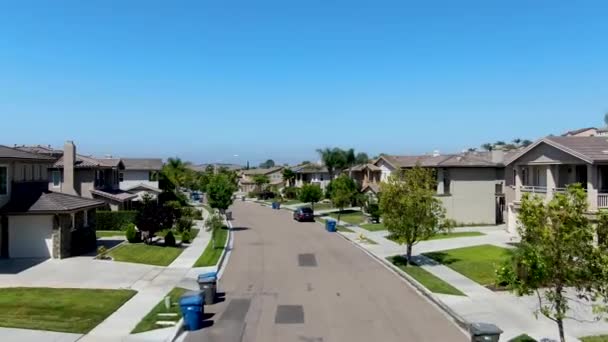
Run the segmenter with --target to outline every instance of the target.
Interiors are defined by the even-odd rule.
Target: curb
[[[425,287],[412,277],[389,262],[375,255],[364,248],[341,233],[337,232],[339,236],[358,248],[381,264],[390,271],[404,279],[414,290],[423,296],[449,316],[464,333],[469,337],[469,329],[470,323],[444,303]]]

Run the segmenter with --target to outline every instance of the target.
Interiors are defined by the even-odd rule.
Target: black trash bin
[[[204,273],[199,275],[197,279],[198,284],[200,289],[204,294],[205,302],[207,305],[211,305],[215,303],[215,300],[217,292],[217,272],[210,272],[208,273]]]
[[[472,342],[498,342],[501,334],[504,332],[494,324],[486,323],[472,323],[469,328],[470,333]]]

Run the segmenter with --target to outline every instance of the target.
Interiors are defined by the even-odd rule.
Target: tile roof
[[[262,174],[263,175],[271,173],[282,170],[285,167],[281,166],[274,166],[276,167],[260,169],[262,168],[243,170],[243,174],[246,175],[258,175]]]
[[[37,145],[23,145],[21,146],[16,146],[15,148],[23,151],[32,153],[48,155],[59,155],[63,154],[63,150],[57,149],[55,149],[49,146]]]
[[[366,169],[367,168],[373,171],[380,171],[381,169],[377,166],[373,164],[369,163],[365,164],[362,164],[356,165],[350,168],[345,170],[346,172],[351,171],[361,171]]]
[[[32,214],[55,213],[67,213],[84,209],[99,207],[105,204],[103,201],[76,196],[67,194],[47,191],[49,190],[44,188],[49,186],[47,182],[38,182],[30,184],[19,184],[13,188],[13,194],[10,201],[3,207],[1,211],[7,213],[28,213]]]
[[[113,158],[97,158],[76,154],[75,168],[84,168],[107,167],[118,167],[121,163],[121,159]],[[63,168],[64,164],[63,162],[64,158],[63,156],[54,163],[53,167],[58,168]]]
[[[589,130],[597,130],[597,128],[595,127],[587,127],[585,128],[584,128],[568,131],[562,134],[562,136],[566,136],[578,134]]]
[[[530,145],[508,161],[507,164],[512,163],[539,145],[544,143],[560,150],[584,161],[591,164],[597,162],[608,162],[608,137],[602,136],[550,136],[539,140]]]
[[[122,161],[126,170],[145,170],[158,171],[162,169],[163,163],[162,159],[158,158],[121,158]]]
[[[140,183],[129,187],[124,190],[129,191],[131,191],[137,189],[144,189],[159,193],[163,192],[162,191],[161,189],[154,187],[148,184],[142,183]]]
[[[517,154],[517,151],[505,151],[503,161],[501,162],[496,162],[492,161],[492,152],[488,151],[478,152],[466,152],[458,154],[451,154],[435,156],[431,155],[407,156],[397,156],[385,155],[381,157],[393,166],[402,168],[413,167],[418,163],[423,167],[501,167],[505,165],[505,161]]]
[[[108,199],[120,202],[122,202],[130,200],[136,198],[137,196],[136,194],[132,194],[125,191],[119,190],[105,190],[93,189],[95,190],[90,190],[91,193]]]
[[[45,155],[37,154],[6,146],[0,144],[0,159],[17,159],[26,160],[47,161],[50,163],[55,159]]]
[[[290,168],[296,173],[326,173],[329,171],[328,170],[325,166],[317,164],[310,163],[297,166]]]

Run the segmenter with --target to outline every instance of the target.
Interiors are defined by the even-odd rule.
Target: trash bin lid
[[[475,336],[486,335],[499,335],[504,332],[494,324],[486,323],[481,323],[477,322],[479,323],[472,323],[470,326],[470,333]]]
[[[210,281],[206,279],[209,278],[213,278],[213,282],[217,280],[217,272],[209,272],[205,273],[199,274],[197,278],[199,282],[203,281],[205,279],[206,281]]]
[[[204,298],[202,293],[198,291],[192,291],[186,293],[180,297],[179,304],[181,306],[203,306],[204,302]]]

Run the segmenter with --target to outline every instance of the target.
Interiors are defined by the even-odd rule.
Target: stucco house
[[[120,170],[118,176],[120,189],[129,193],[137,195],[132,201],[141,201],[144,195],[146,194],[152,198],[156,198],[162,191],[159,187],[159,173],[161,172],[163,165],[162,159],[158,158],[121,158],[124,168],[123,170]]]
[[[321,189],[325,190],[328,185],[330,181],[330,175],[326,167],[322,165],[311,163],[300,165],[291,168],[295,175],[295,180],[294,185],[299,188],[306,184],[313,184],[318,185]]]
[[[403,156],[389,155],[383,155],[368,166],[361,166],[361,170],[352,174],[360,174],[356,180],[362,184],[362,190],[371,193],[377,193],[380,189],[380,182],[386,181],[394,171],[411,168],[418,164],[426,168],[434,168],[437,179],[437,195],[446,210],[446,217],[452,219],[461,224],[498,224],[503,222],[504,202],[503,186],[504,182],[504,165],[505,155],[511,153],[499,150],[488,152],[469,152],[458,154],[441,155],[437,153],[426,155]]]
[[[131,200],[138,198],[137,194],[130,193],[119,188],[119,172],[124,171],[124,164],[120,159],[112,158],[95,158],[76,154],[76,147],[73,142],[69,141],[65,143],[63,156],[54,163],[49,170],[50,177],[48,183],[48,188],[50,191],[80,196],[85,198],[98,199],[103,200],[111,210],[127,210],[131,208]]]
[[[511,233],[516,233],[518,223],[517,218],[520,209],[522,194],[531,193],[541,197],[548,201],[553,198],[555,193],[562,192],[570,184],[579,183],[586,189],[589,206],[589,214],[593,215],[597,213],[599,209],[608,209],[608,141],[606,137],[590,136],[550,136],[537,141],[512,158],[507,164],[506,173],[506,197],[508,214],[507,219],[507,228]]]
[[[284,167],[282,166],[277,166],[270,168],[260,168],[245,170],[241,171],[239,179],[239,191],[244,193],[248,193],[257,190],[255,185],[254,179],[256,175],[266,175],[269,179],[269,186],[278,186],[279,188],[284,186],[284,182],[282,174]]]
[[[52,166],[55,158],[45,155],[36,154],[0,145],[0,258],[62,258],[94,250],[96,246],[95,230],[93,226],[96,208],[103,206],[104,202],[94,199],[49,191],[47,169]]]

